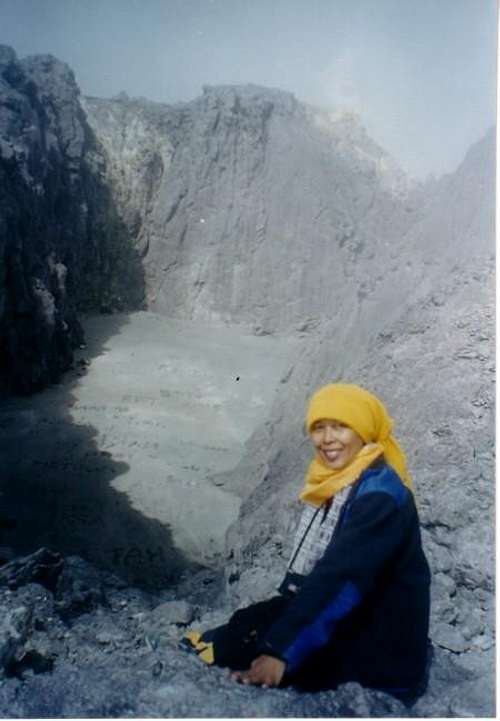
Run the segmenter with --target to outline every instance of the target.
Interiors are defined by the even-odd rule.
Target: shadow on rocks
[[[99,449],[96,441],[97,431],[91,425],[76,425],[71,416],[71,407],[76,401],[74,390],[81,374],[85,372],[84,366],[76,366],[61,383],[29,398],[11,398],[0,409],[1,439],[0,444],[0,562],[10,560],[13,555],[26,555],[43,546],[64,556],[78,555],[99,567],[113,572],[128,584],[148,588],[167,588],[177,583],[186,575],[200,568],[187,559],[174,544],[170,528],[157,520],[145,516],[133,507],[127,495],[113,488],[112,481],[130,469],[126,463],[114,459],[111,453]],[[94,357],[102,353],[107,340],[127,322],[126,316],[111,316],[106,335],[98,340],[92,351]]]

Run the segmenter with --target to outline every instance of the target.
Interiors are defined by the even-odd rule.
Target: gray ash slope
[[[431,636],[439,662],[431,677],[430,693],[413,711],[418,715],[484,715],[492,712],[494,691],[494,489],[493,426],[494,332],[492,243],[493,231],[493,135],[472,149],[456,173],[442,180],[433,197],[428,199],[422,221],[409,231],[394,267],[389,267],[383,281],[372,287],[343,327],[334,320],[315,336],[291,370],[286,391],[277,401],[268,426],[266,463],[261,466],[261,483],[242,506],[239,522],[230,530],[228,544],[233,563],[227,570],[227,579],[239,578],[233,594],[239,603],[268,591],[267,578],[278,581],[289,551],[289,541],[299,508],[294,501],[311,452],[298,424],[289,419],[301,419],[308,394],[320,384],[346,378],[372,389],[387,401],[391,413],[397,420],[397,434],[406,449],[417,492],[425,546],[433,570]],[[443,658],[456,669],[440,692],[440,703],[432,704]],[[243,484],[248,480],[242,465],[240,477]]]
[[[10,716],[484,716],[493,714],[493,629],[492,292],[494,133],[472,148],[457,172],[426,186],[413,186],[351,116],[332,116],[300,104],[290,94],[253,87],[205,88],[202,98],[175,107],[122,98],[80,100],[70,70],[50,57],[18,62],[10,51],[2,51],[1,166],[4,172],[0,240],[5,265],[0,298],[0,329],[3,374],[10,377],[21,348],[28,359],[19,369],[19,390],[39,387],[70,362],[71,344],[79,341],[76,310],[81,307],[125,307],[140,304],[142,281],[149,307],[179,318],[251,323],[256,333],[300,333],[306,342],[286,376],[268,420],[249,442],[247,452],[230,481],[244,497],[238,521],[229,532],[225,569],[197,574],[174,589],[145,593],[76,559],[33,558],[3,568],[1,659],[6,674],[0,687],[0,706]],[[381,395],[398,421],[398,435],[408,454],[419,500],[425,543],[433,571],[432,636],[435,656],[428,693],[409,711],[388,697],[349,685],[334,693],[300,696],[292,692],[234,688],[217,669],[204,670],[177,651],[174,644],[187,625],[220,621],[233,605],[270,594],[283,571],[298,507],[295,501],[310,451],[300,429],[307,395],[319,384],[339,379],[363,383]],[[113,256],[121,261],[107,298]],[[81,220],[82,201],[100,222]],[[73,278],[66,293],[60,294],[60,278]],[[123,272],[128,257],[133,259],[133,277]],[[120,228],[110,241],[108,218]],[[56,566],[53,577],[35,569]],[[66,202],[72,211],[57,224]],[[142,256],[144,279],[134,264]],[[80,260],[93,270],[82,275]],[[181,598],[187,605],[163,606]]]

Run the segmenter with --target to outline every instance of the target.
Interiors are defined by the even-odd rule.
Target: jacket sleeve
[[[378,578],[399,547],[408,526],[411,501],[402,502],[388,493],[379,490],[361,495],[352,502],[342,524],[323,555],[305,581],[296,598],[291,601],[284,614],[271,628],[262,641],[260,648],[261,653],[277,657],[286,662],[289,674],[300,667],[310,654],[318,650],[330,640],[339,621],[355,609],[366,595],[375,588]]]

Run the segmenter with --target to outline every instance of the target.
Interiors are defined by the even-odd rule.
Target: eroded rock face
[[[251,323],[259,331],[310,329],[336,312],[334,302],[341,291],[355,300],[357,291],[350,281],[365,250],[367,258],[377,258],[375,275],[380,272],[389,253],[419,215],[409,199],[410,185],[392,159],[368,137],[357,120],[344,115],[337,117],[300,104],[290,93],[252,86],[206,87],[201,97],[190,103],[170,107],[122,97],[112,100],[85,99],[89,121],[106,148],[110,181],[123,218],[138,236],[146,274],[148,303],[151,308],[179,318]]]
[[[416,489],[425,546],[432,570],[432,612],[430,633],[439,661],[432,666],[430,692],[415,708],[418,715],[435,715],[424,710],[428,703],[445,715],[477,715],[493,713],[494,564],[493,357],[493,193],[494,139],[492,134],[472,149],[457,173],[442,180],[425,200],[425,217],[409,232],[383,278],[361,298],[345,328],[334,321],[313,337],[297,361],[275,406],[267,432],[268,456],[259,469],[260,483],[241,508],[240,520],[230,532],[227,574],[228,590],[239,604],[268,595],[282,579],[300,506],[296,500],[312,452],[300,429],[307,399],[316,387],[337,380],[360,383],[382,397],[396,421],[396,433],[407,453]],[[251,473],[243,463],[238,471],[243,485],[251,486]]]
[[[142,274],[128,236],[114,208],[114,202],[105,183],[105,164],[101,151],[80,107],[78,89],[71,69],[51,56],[35,56],[19,61],[11,49],[2,45],[0,53],[0,384],[4,389],[27,393],[41,388],[57,378],[71,364],[73,347],[82,342],[82,332],[76,316],[77,310],[124,308],[140,304],[143,295]]]

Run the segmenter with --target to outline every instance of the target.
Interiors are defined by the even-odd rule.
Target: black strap
[[[313,523],[322,507],[323,506],[319,506],[316,510],[307,527],[302,537],[292,558],[289,563],[287,570],[291,569],[296,558],[300,550],[309,531]]]

